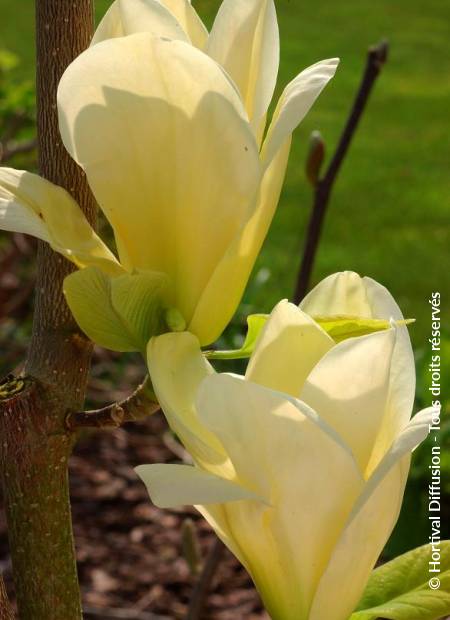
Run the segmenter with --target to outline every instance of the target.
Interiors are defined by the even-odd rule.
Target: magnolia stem
[[[156,401],[151,388],[148,376],[130,397],[118,403],[114,403],[105,407],[95,410],[76,412],[69,412],[66,417],[65,422],[66,428],[70,431],[74,431],[80,428],[86,427],[105,428],[116,428],[127,422],[140,420],[159,411],[160,407]]]
[[[376,80],[386,62],[388,54],[388,41],[382,41],[378,45],[369,47],[366,65],[363,77],[346,124],[342,133],[335,152],[325,173],[315,184],[314,200],[306,237],[306,241],[294,295],[294,303],[298,304],[303,298],[307,292],[319,243],[331,192],[356,130]]]
[[[217,538],[213,544],[209,552],[204,565],[194,589],[187,613],[186,620],[200,620],[213,579],[220,564],[223,554],[225,548],[221,540]]]

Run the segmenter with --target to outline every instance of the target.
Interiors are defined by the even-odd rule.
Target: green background
[[[441,0],[307,0],[297,1],[279,0],[277,4],[281,34],[281,65],[277,94],[303,68],[323,58],[340,56],[342,62],[337,74],[296,133],[286,181],[278,211],[234,324],[228,333],[229,339],[237,341],[241,334],[242,317],[250,311],[269,311],[279,299],[292,295],[312,194],[304,175],[304,162],[311,130],[319,129],[325,138],[328,155],[332,152],[343,126],[361,77],[368,46],[385,37],[391,43],[389,60],[377,84],[334,190],[313,278],[315,283],[331,272],[349,269],[373,277],[389,288],[407,316],[418,319],[410,331],[417,354],[419,373],[418,405],[428,404],[426,367],[430,321],[429,295],[436,289],[442,293],[443,312],[447,317],[450,306],[449,250],[450,230],[449,138],[450,68],[449,40],[450,4]],[[17,79],[32,79],[34,72],[33,0],[0,0],[0,47],[14,51],[22,61],[17,71]],[[423,514],[428,452],[425,447],[416,456],[404,517],[391,544],[391,552],[423,543],[428,535]],[[217,0],[194,0],[194,4],[209,25],[219,4]],[[97,14],[102,15],[109,2],[96,1]],[[442,441],[449,441],[447,431]]]

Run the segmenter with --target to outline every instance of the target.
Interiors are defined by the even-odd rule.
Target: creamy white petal
[[[351,514],[317,590],[311,612],[310,620],[342,620],[349,617],[360,599],[371,572],[396,523],[400,510],[409,467],[411,451],[428,435],[431,418],[431,410],[424,410],[413,419],[394,444],[365,486],[363,491]]]
[[[58,99],[63,140],[70,153],[85,169],[91,187],[101,207],[109,219],[119,240],[118,247],[128,263],[136,268],[168,273],[175,287],[172,305],[178,308],[189,324],[202,293],[217,265],[247,218],[260,184],[260,164],[257,146],[239,97],[219,66],[199,50],[180,41],[166,41],[143,33],[99,43],[86,51],[71,64],[60,82]]]
[[[142,32],[150,33],[154,36],[165,37],[185,41],[190,41],[181,25],[176,18],[162,3],[157,0],[119,0],[122,21],[125,34],[131,34]]]
[[[361,337],[348,339],[333,347],[318,363],[311,371],[300,394],[300,398],[315,410],[321,418],[331,425],[353,451],[361,471],[365,473],[378,435],[381,431],[388,400],[391,364],[396,338],[396,329],[390,329]]]
[[[48,228],[40,215],[41,208],[38,204],[48,200],[45,194],[48,183],[36,175],[8,168],[0,168],[0,228],[5,231],[22,233],[31,235],[44,241],[49,242]],[[27,189],[23,191],[20,186],[27,182]]]
[[[153,503],[160,508],[172,508],[187,505],[203,504],[207,505],[249,499],[255,499],[255,495],[239,485],[228,480],[219,477],[193,466],[172,464],[150,464],[136,467],[135,470],[145,484]]]
[[[197,509],[214,530],[216,534],[247,570],[248,572],[248,563],[244,552],[233,537],[227,515],[226,504],[217,504],[213,505],[209,504],[208,506],[202,505],[196,505]]]
[[[108,9],[98,25],[90,45],[94,45],[104,40],[112,38],[124,36],[125,34],[121,16],[119,0],[115,0]]]
[[[380,316],[373,314],[372,307],[368,296],[368,292],[365,280],[356,273],[351,271],[345,271],[333,274],[325,278],[310,291],[302,301],[299,307],[305,312],[313,316],[348,316],[364,318],[383,318],[388,320],[391,318],[389,314]]]
[[[278,103],[262,148],[261,156],[265,165],[268,166],[286,139],[300,123],[309,111],[317,98],[330,80],[334,75],[340,59],[335,58],[321,61],[311,66],[299,74],[285,89]]]
[[[286,618],[302,617],[309,605],[318,580],[356,498],[360,494],[363,482],[350,451],[316,414],[304,404],[281,394],[239,378],[227,375],[211,375],[201,384],[197,406],[200,418],[219,438],[235,467],[238,481],[244,486],[267,500],[270,506],[248,502],[225,506],[229,527],[233,538],[246,557],[250,572],[264,594],[270,613],[273,599],[279,600],[278,606],[292,609]]]
[[[386,288],[370,278],[362,278],[355,272],[346,271],[333,274],[321,281],[305,298],[300,304],[300,308],[312,316],[348,316],[399,321],[403,319],[403,315],[392,296]],[[397,326],[397,338],[392,360],[391,368],[389,401],[371,461],[370,470],[375,467],[400,431],[404,427],[411,415],[415,391],[415,373],[414,358],[407,326]]]
[[[214,370],[201,353],[198,338],[187,332],[182,333],[169,333],[150,339],[147,351],[147,361],[150,375],[155,393],[169,423],[195,461],[212,471],[222,473],[227,457],[219,441],[199,419],[195,406],[195,401],[199,387],[204,378],[212,374]]]
[[[206,50],[211,57],[224,67],[236,84],[241,94],[256,134],[258,133],[260,122],[265,116],[275,88],[279,63],[279,34],[275,6],[273,0],[224,0],[218,12],[211,32]]]
[[[208,38],[208,31],[192,5],[188,0],[161,0],[162,4],[174,15],[181,26],[188,36],[193,45],[201,49],[205,48]]]
[[[80,267],[94,265],[111,274],[120,273],[122,270],[116,259],[92,228],[78,205],[67,191],[39,176],[28,172],[9,168],[0,168],[0,229],[8,231],[29,234],[49,243],[54,250],[60,253]]]
[[[108,39],[125,36],[141,32],[146,32],[156,36],[189,42],[189,38],[181,25],[173,14],[158,0],[115,0],[101,21],[94,35],[91,46]]]
[[[246,371],[246,379],[273,389],[298,397],[306,379],[320,359],[336,344],[315,321],[293,304],[286,301],[280,302],[272,312],[258,339]]]
[[[401,429],[405,427],[411,416],[415,397],[416,377],[414,355],[407,326],[397,326],[397,340],[393,355],[391,368],[389,401],[383,423],[382,432],[379,437],[375,448],[371,465],[376,466],[399,433]],[[400,309],[392,296],[386,288],[370,278],[364,277],[363,281],[367,292],[367,296],[373,316],[399,321],[404,318]]]
[[[249,217],[237,234],[225,253],[211,277],[195,310],[189,329],[200,336],[201,341],[207,343],[214,342],[219,336],[232,317],[239,303],[257,257],[267,233],[276,209],[281,191],[287,165],[291,140],[289,138],[264,174],[259,195],[253,210],[249,212]]]

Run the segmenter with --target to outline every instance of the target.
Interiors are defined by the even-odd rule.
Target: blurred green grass
[[[335,188],[313,277],[314,283],[333,271],[350,269],[372,276],[387,286],[398,300],[406,315],[418,319],[411,331],[415,347],[422,347],[427,340],[429,329],[428,296],[432,290],[441,289],[445,312],[450,309],[449,251],[450,225],[448,164],[450,152],[449,135],[445,127],[450,99],[450,56],[448,52],[448,29],[450,5],[439,0],[379,0],[375,3],[367,0],[304,0],[300,2],[277,0],[282,43],[281,64],[278,91],[304,67],[322,58],[340,56],[342,61],[336,77],[296,133],[286,182],[278,211],[244,299],[243,310],[269,311],[279,299],[291,296],[311,200],[311,191],[305,179],[304,163],[309,133],[314,129],[320,129],[331,153],[344,123],[363,69],[367,47],[385,37],[391,44],[389,61],[378,83]],[[33,0],[21,0],[19,9],[15,0],[1,0],[0,45],[17,53],[23,60],[20,70],[25,78],[32,78],[34,70]],[[209,25],[219,4],[219,0],[193,0],[199,11]],[[110,1],[96,0],[97,18],[103,14]]]

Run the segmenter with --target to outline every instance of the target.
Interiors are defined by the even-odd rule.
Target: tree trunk
[[[80,620],[81,612],[70,512],[67,465],[74,439],[64,428],[64,419],[68,410],[82,407],[90,362],[91,344],[78,330],[62,295],[62,284],[65,277],[72,269],[71,265],[41,242],[38,251],[36,297],[32,338],[23,378],[10,378],[0,388],[0,461],[15,585],[21,620]],[[93,30],[93,0],[36,0],[37,80],[37,116],[39,167],[41,175],[70,191],[80,205],[90,221],[95,225],[95,205],[82,172],[66,153],[59,137],[56,104],[57,85],[66,66],[88,46]]]
[[[14,616],[7,595],[2,575],[0,573],[0,620],[14,620]]]

